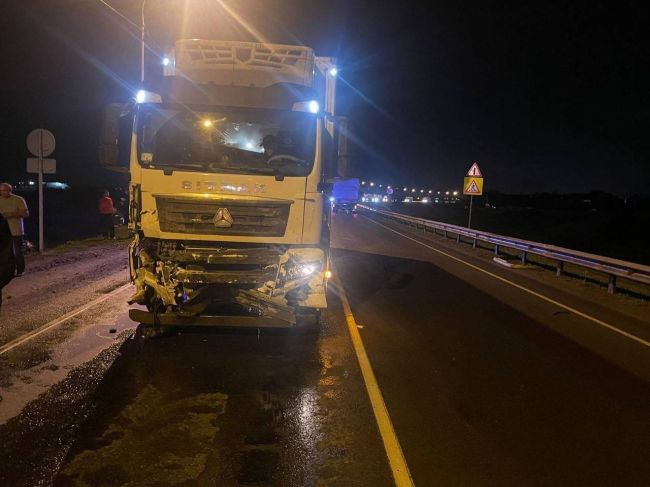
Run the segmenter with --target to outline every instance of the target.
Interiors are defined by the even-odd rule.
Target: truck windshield
[[[287,176],[307,176],[313,167],[316,139],[316,117],[309,113],[279,110],[240,108],[189,107],[145,104],[139,106],[138,119],[138,153],[140,164],[145,167],[223,173],[258,174],[279,174]]]

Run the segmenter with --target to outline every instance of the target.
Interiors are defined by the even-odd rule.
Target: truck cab
[[[322,195],[328,180],[337,175],[341,132],[335,113],[335,76],[333,59],[316,57],[309,47],[226,41],[182,40],[176,43],[163,77],[141,88],[129,103],[113,105],[107,109],[99,158],[106,168],[129,173],[129,226],[135,236],[129,247],[129,269],[136,290],[128,302],[144,305],[147,310],[131,309],[131,318],[142,323],[166,325],[293,326],[300,315],[313,314],[326,307],[326,285],[329,272],[329,212]]]

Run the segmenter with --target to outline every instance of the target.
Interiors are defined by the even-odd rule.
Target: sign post
[[[477,163],[475,161],[468,171],[466,177],[464,178],[463,191],[463,195],[470,195],[470,200],[468,224],[467,227],[471,229],[471,224],[473,201],[473,196],[478,196],[483,194],[483,176]]]
[[[53,153],[55,146],[55,139],[52,133],[45,129],[35,129],[28,134],[26,141],[29,152],[37,157],[36,161],[32,158],[28,158],[27,163],[27,172],[38,172],[38,190],[39,212],[39,252],[44,252],[44,234],[43,193],[43,184],[44,162],[46,166],[46,172],[53,174],[56,170],[55,160],[51,159],[43,159]]]

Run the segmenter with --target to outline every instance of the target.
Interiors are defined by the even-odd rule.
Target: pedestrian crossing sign
[[[464,177],[463,194],[468,195],[475,196],[482,195],[483,191],[483,177]]]

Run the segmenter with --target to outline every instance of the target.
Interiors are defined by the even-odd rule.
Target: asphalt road
[[[623,486],[650,485],[650,390],[648,383],[554,331],[560,326],[564,333],[598,346],[603,330],[594,324],[417,243],[421,241],[444,252],[586,311],[602,313],[615,323],[650,330],[650,324],[601,306],[608,300],[601,289],[600,306],[575,298],[570,282],[554,288],[533,277],[502,268],[454,245],[394,227],[402,236],[362,215],[338,215],[334,232],[335,262],[348,296],[381,389],[416,485]],[[603,339],[615,350],[625,366],[636,367],[639,374],[650,372],[647,347],[642,351],[635,341],[620,345],[621,338],[610,333]],[[624,360],[631,355],[636,357],[631,363]]]
[[[335,215],[333,237],[334,270],[343,287],[389,415],[415,485],[629,486],[650,484],[650,389],[644,377],[650,374],[648,348],[476,269],[483,269],[647,339],[650,328],[646,303],[611,296],[567,279],[555,280],[543,272],[520,273],[496,267],[485,255],[400,228],[390,229],[361,215]],[[127,289],[0,357],[0,485],[115,486],[271,485],[286,486],[390,486],[394,480],[382,437],[348,330],[353,318],[345,313],[335,285],[328,296],[330,305],[317,331],[186,330],[146,340],[127,317]],[[54,282],[26,277],[20,284],[26,300],[31,285],[57,291],[33,302],[32,320],[2,323],[2,344],[81,304],[109,292],[123,280],[123,258],[111,248],[93,257],[65,260],[75,264],[55,266]],[[14,300],[14,314],[22,301]]]

